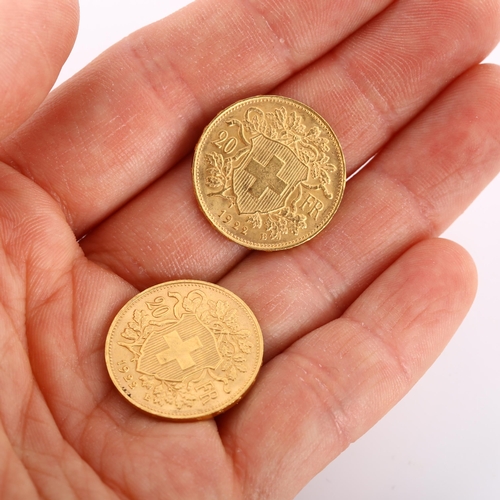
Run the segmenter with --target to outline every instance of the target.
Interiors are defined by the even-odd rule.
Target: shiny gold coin
[[[148,413],[174,420],[199,420],[209,418],[226,410],[237,403],[253,384],[262,363],[263,351],[263,338],[258,322],[249,307],[233,293],[219,286],[201,281],[184,280],[164,283],[150,288],[132,298],[119,312],[112,323],[106,340],[105,353],[106,363],[111,379],[122,395],[131,403]]]
[[[193,178],[196,195],[202,211],[213,225],[229,239],[249,248],[270,251],[291,248],[307,241],[320,232],[329,222],[337,210],[343,194],[346,180],[345,160],[338,140],[328,123],[312,109],[298,101],[278,96],[257,96],[237,102],[219,113],[205,129],[196,147],[193,162]]]

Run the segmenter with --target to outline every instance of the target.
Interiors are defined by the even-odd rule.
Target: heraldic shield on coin
[[[232,293],[219,286],[199,281],[185,280],[161,284],[148,289],[131,299],[120,311],[111,325],[106,342],[106,363],[112,380],[123,396],[136,406],[152,414],[175,420],[194,420],[212,417],[236,404],[252,385],[262,363],[263,345],[261,330],[253,313],[243,301]]]
[[[196,147],[193,163],[193,182],[200,207],[212,224],[228,238],[249,248],[263,250],[279,250],[294,247],[312,238],[326,226],[337,210],[344,192],[346,177],[345,160],[338,140],[327,122],[309,107],[292,99],[276,96],[257,96],[236,103],[219,113],[206,128]]]

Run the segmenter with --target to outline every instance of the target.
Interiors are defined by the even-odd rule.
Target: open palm
[[[28,0],[21,2],[0,2],[0,140],[0,344],[2,349],[0,406],[1,498],[253,498],[292,498],[313,476],[386,413],[424,373],[449,340],[470,306],[475,290],[475,269],[466,253],[452,242],[435,239],[494,177],[500,163],[500,71],[494,66],[476,66],[498,41],[499,1],[429,0],[200,1],[120,42],[55,92],[46,97],[75,38],[78,10],[74,0]],[[219,110],[239,98],[272,92],[301,100],[320,112],[334,128],[343,146],[350,174],[376,153],[371,163],[348,183],[344,200],[334,220],[317,238],[293,250],[270,254],[251,252],[219,236],[198,210],[191,185],[189,153],[205,125]],[[142,288],[181,277],[217,282],[243,297],[259,319],[265,337],[265,364],[254,388],[241,404],[215,420],[180,424],[157,420],[131,407],[113,387],[105,369],[103,349],[108,326],[121,305]]]

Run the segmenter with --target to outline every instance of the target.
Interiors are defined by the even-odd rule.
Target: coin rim
[[[115,315],[108,331],[105,343],[105,362],[108,373],[113,383],[121,395],[129,402],[139,409],[150,415],[153,415],[171,421],[196,421],[209,419],[226,411],[239,403],[242,398],[246,395],[255,382],[263,361],[264,342],[261,327],[255,315],[248,305],[239,297],[229,290],[219,285],[199,280],[187,280],[177,280],[160,283],[146,289],[135,295],[125,303]],[[112,369],[112,362],[113,358],[111,352],[112,345],[111,340],[117,324],[134,303],[141,300],[145,296],[149,294],[155,289],[167,286],[173,286],[183,284],[200,286],[208,288],[215,288],[223,294],[228,296],[240,304],[253,322],[256,330],[257,343],[256,344],[259,348],[254,365],[254,373],[245,384],[243,391],[234,400],[234,396],[223,408],[208,411],[204,413],[198,412],[194,415],[174,415],[162,413],[144,405],[130,396],[118,382]]]
[[[230,240],[241,245],[254,250],[270,251],[279,251],[293,248],[307,242],[319,234],[330,222],[337,211],[342,200],[345,189],[346,181],[346,164],[344,154],[339,140],[332,128],[324,118],[317,112],[309,106],[297,100],[287,97],[276,95],[260,95],[239,100],[219,112],[204,129],[195,147],[192,165],[192,176],[194,189],[197,201],[199,207],[211,224],[216,229]],[[322,123],[326,129],[333,137],[336,148],[337,156],[340,163],[342,177],[339,183],[339,190],[336,201],[332,207],[330,213],[323,221],[316,230],[312,230],[312,234],[306,237],[298,237],[290,242],[276,243],[258,243],[250,241],[229,232],[213,215],[205,202],[197,173],[202,168],[197,168],[197,164],[200,164],[201,145],[210,128],[214,127],[222,115],[235,108],[240,106],[245,103],[262,100],[273,101],[274,99],[287,101],[293,105],[304,108],[308,112],[316,119]]]

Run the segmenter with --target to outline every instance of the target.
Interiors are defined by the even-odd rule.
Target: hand
[[[285,7],[269,1],[201,1],[127,38],[46,98],[73,41],[77,25],[76,4],[69,0],[28,0],[4,6],[0,17],[1,67],[0,96],[0,339],[4,355],[1,367],[4,382],[0,396],[3,497],[8,498],[116,498],[291,498],[316,473],[367,430],[407,392],[440,353],[466,313],[475,292],[475,269],[466,252],[451,242],[435,239],[465,208],[497,172],[499,163],[499,71],[493,66],[476,66],[497,42],[499,2],[438,1],[289,1]],[[265,92],[294,97],[312,106],[329,121],[344,147],[349,174],[378,152],[376,158],[348,184],[344,200],[332,223],[315,240],[293,250],[271,254],[251,253],[217,234],[198,210],[191,187],[189,153],[207,122],[223,107],[238,99]],[[163,422],[136,411],[113,387],[104,366],[103,343],[112,317],[128,298],[147,286],[182,277],[218,282],[241,296],[255,312],[265,334],[265,364],[251,393],[235,408],[215,420],[183,424]]]

